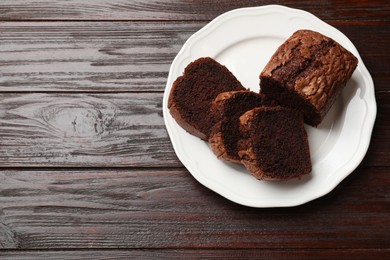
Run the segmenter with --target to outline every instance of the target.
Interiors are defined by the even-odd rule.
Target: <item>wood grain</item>
[[[0,161],[0,167],[28,167],[45,166],[56,167],[60,166],[93,167],[154,166],[162,165],[174,167],[181,166],[172,148],[163,122],[162,111],[162,94],[146,93],[111,94],[100,95],[72,94],[37,94],[9,94],[0,95],[0,134],[1,138]]]
[[[190,36],[220,14],[236,8],[276,3],[268,0],[243,1],[179,0],[52,0],[1,0],[0,8],[0,259],[173,259],[177,258],[236,259],[390,259],[390,221],[390,91],[389,87],[390,41],[390,2],[385,0],[365,1],[276,1],[283,5],[308,11],[340,30],[354,43],[374,80],[378,112],[368,153],[359,167],[328,195],[298,207],[259,209],[244,207],[231,202],[198,183],[181,164],[173,151],[162,117],[162,98],[170,65],[184,43]]]
[[[338,249],[334,250],[314,249],[302,250],[280,249],[275,250],[265,249],[201,249],[197,250],[191,249],[160,249],[156,250],[69,250],[63,251],[59,250],[53,251],[33,251],[29,250],[17,251],[8,251],[0,252],[0,256],[5,260],[16,260],[47,259],[58,260],[63,259],[92,260],[102,260],[154,259],[246,259],[301,259],[349,259],[388,259],[390,254],[390,250],[386,249]]]
[[[82,94],[0,94],[0,133],[1,137],[0,162],[0,167],[173,167],[181,166],[174,152],[163,121],[162,108],[162,93],[156,93]],[[390,155],[386,148],[390,146],[389,116],[390,92],[384,92],[379,95],[378,102],[378,115],[373,134],[371,144],[363,165],[380,166],[390,166]]]
[[[258,209],[244,207],[230,202],[199,184],[184,170],[97,170],[69,171],[65,170],[47,171],[0,171],[0,216],[1,234],[0,247],[8,249],[13,249],[117,248],[241,248],[276,249],[281,248],[300,249],[309,248],[366,249],[387,248],[390,235],[388,231],[390,227],[390,198],[388,194],[390,187],[390,167],[385,168],[360,168],[339,185],[336,189],[326,196],[299,207],[290,208]]]
[[[56,22],[35,23],[27,22],[11,22],[0,24],[0,53],[2,61],[0,65],[0,91],[14,92],[21,91],[93,92],[138,91],[162,91],[165,87],[169,69],[171,63],[184,42],[192,33],[200,28],[205,23],[173,23],[166,25],[161,23],[117,22],[72,23]]]
[[[180,167],[181,165],[174,152],[162,118],[162,93],[156,93],[82,94],[0,94],[0,133],[1,137],[0,162],[0,167],[159,167]],[[371,144],[363,164],[367,166],[390,166],[390,155],[386,148],[390,146],[389,114],[390,92],[381,92],[378,98],[378,114],[372,137]]]
[[[40,91],[71,92],[109,92],[164,91],[170,65],[186,40],[195,32],[204,26],[206,22],[184,22],[177,21],[173,22],[24,22],[3,22],[0,27],[0,92]],[[371,73],[377,90],[387,89],[389,77],[390,52],[388,46],[390,39],[388,31],[390,22],[352,23],[335,21],[333,25],[350,37],[358,49],[367,67]]]
[[[87,0],[89,1],[75,0],[66,1],[56,0],[52,1],[46,0],[41,1],[25,0],[4,0],[0,2],[0,19],[3,20],[209,20],[214,18],[218,15],[236,8],[258,6],[279,3],[287,6],[306,10],[318,16],[322,19],[333,20],[339,20],[352,19],[356,20],[369,19],[378,19],[389,20],[390,8],[389,2],[385,0],[367,1],[318,1],[314,2],[310,1],[291,1],[293,0],[275,2],[270,0],[245,0],[237,1],[233,0],[225,1],[200,0],[196,1],[164,0],[135,0],[131,1],[121,0]]]

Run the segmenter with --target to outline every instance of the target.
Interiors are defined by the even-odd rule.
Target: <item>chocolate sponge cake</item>
[[[335,101],[337,97],[350,78],[358,63],[357,58],[334,40],[317,32],[306,30],[297,31],[281,45],[273,55],[268,63],[260,74],[260,83],[261,93],[269,95],[278,101],[281,105],[291,107],[303,111],[305,122],[316,127],[321,121]]]
[[[168,107],[171,114],[178,124],[188,132],[204,140],[208,140],[211,128],[215,122],[210,113],[211,102],[215,99],[218,94],[228,91],[246,90],[237,79],[226,67],[209,57],[203,57],[194,61],[187,66],[182,76],[178,77],[173,84],[168,101]]]
[[[311,172],[311,163],[310,154],[307,136],[304,126],[303,117],[301,113],[293,109],[278,106],[274,107],[263,107],[255,108],[247,112],[240,117],[240,130],[242,134],[242,140],[239,141],[239,154],[241,161],[250,173],[258,179],[271,180],[286,180],[302,176]]]
[[[209,141],[211,148],[218,158],[231,162],[240,163],[240,157],[238,156],[237,143],[241,137],[239,131],[239,117],[247,111],[260,106],[271,106],[276,105],[275,101],[263,95],[250,91],[232,91],[219,94],[213,102],[210,111],[214,116],[216,123],[211,130]]]

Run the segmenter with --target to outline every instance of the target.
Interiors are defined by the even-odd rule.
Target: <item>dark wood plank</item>
[[[49,259],[208,258],[240,259],[245,258],[267,259],[279,258],[313,259],[390,258],[390,222],[390,129],[389,48],[390,4],[386,1],[283,1],[279,3],[309,11],[338,28],[354,42],[374,80],[378,105],[378,115],[368,153],[360,167],[328,195],[299,207],[276,209],[253,209],[234,204],[202,186],[183,168],[173,151],[162,120],[161,102],[170,63],[188,37],[218,15],[235,8],[273,3],[266,0],[244,1],[114,0],[60,1],[0,0],[0,249],[0,259]]]
[[[162,94],[131,93],[127,94],[113,94],[98,95],[72,94],[6,94],[0,95],[0,134],[1,138],[0,167],[23,167],[47,166],[51,167],[62,166],[93,167],[154,166],[160,165],[177,167],[181,165],[173,150],[164,125],[161,108],[162,104]]]
[[[273,250],[251,249],[203,249],[197,250],[187,249],[167,250],[86,250],[78,251],[74,250],[60,251],[31,251],[27,250],[19,251],[8,251],[0,252],[0,256],[5,260],[50,259],[55,260],[66,259],[89,260],[87,259],[95,260],[104,259],[102,260],[139,259],[229,259],[306,259],[389,259],[390,253],[390,249],[338,249],[334,250],[314,249],[302,250],[280,249]]]
[[[160,23],[118,22],[96,22],[80,23],[48,22],[42,23],[20,22],[7,22],[0,25],[0,91],[14,92],[21,91],[41,91],[82,92],[149,91],[164,90],[170,65],[186,39],[205,23],[176,23],[164,24]]]
[[[169,0],[138,0],[134,1],[118,0],[113,1],[109,0],[89,1],[76,0],[68,1],[62,1],[58,0],[52,1],[46,0],[42,1],[24,0],[4,0],[0,2],[0,20],[81,20],[153,20],[157,19],[162,20],[209,20],[225,12],[236,8],[265,5],[270,4],[275,4],[275,1],[267,0],[215,1],[209,0],[191,1]],[[372,19],[379,20],[377,19],[389,20],[390,6],[387,0],[365,1],[299,1],[287,0],[276,2],[280,4],[309,11],[323,19]]]
[[[75,92],[158,91],[164,91],[170,65],[186,40],[195,32],[204,26],[207,22],[182,22],[173,22],[24,22],[3,22],[0,27],[0,92],[37,91]],[[390,55],[389,47],[390,37],[388,30],[390,22],[359,22],[355,23],[334,21],[333,25],[349,36],[358,49],[365,63],[372,75],[377,90],[388,90]]]
[[[328,195],[301,206],[292,208],[259,209],[243,207],[227,200],[202,186],[186,170],[99,170],[69,171],[65,170],[49,171],[0,171],[0,247],[7,249],[18,249],[145,248],[168,248],[172,249],[209,248],[310,249],[389,249],[390,208],[390,167],[383,168],[359,168]]]
[[[178,167],[182,166],[172,148],[162,117],[162,93],[130,93],[108,94],[0,94],[0,133],[1,137],[0,160],[0,167],[135,167]],[[370,147],[363,163],[366,166],[390,166],[390,137],[389,123],[390,113],[390,92],[379,92],[377,96],[378,108],[378,114],[373,133]]]

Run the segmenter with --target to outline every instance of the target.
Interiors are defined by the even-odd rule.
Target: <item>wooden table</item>
[[[360,166],[328,195],[301,206],[289,208],[255,209],[234,204],[199,184],[181,164],[173,150],[162,118],[162,98],[170,64],[188,37],[219,15],[235,8],[276,3],[271,1],[224,1],[134,0],[62,1],[2,0],[0,4],[0,246],[0,258],[20,259],[69,258],[77,259],[162,258],[314,258],[390,258],[390,92],[389,75],[390,53],[390,1],[278,1],[279,4],[308,11],[342,31],[354,43],[374,80],[378,112],[369,150]]]

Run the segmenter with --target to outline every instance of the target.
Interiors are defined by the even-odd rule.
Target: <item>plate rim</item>
[[[189,37],[183,45],[171,64],[163,98],[163,115],[164,121],[171,143],[178,158],[196,180],[204,186],[231,201],[245,206],[257,208],[286,207],[298,206],[321,197],[329,193],[357,168],[367,152],[369,146],[376,117],[377,109],[374,90],[374,84],[371,76],[364,64],[356,48],[349,38],[336,28],[328,24],[312,14],[304,10],[292,8],[280,5],[263,5],[265,6],[247,7],[231,10],[220,15],[215,18]],[[286,13],[290,15],[294,14],[316,23],[320,26],[332,31],[348,43],[348,48],[359,59],[358,69],[365,82],[365,88],[368,93],[368,99],[364,99],[367,107],[367,112],[363,120],[364,124],[360,133],[359,144],[349,160],[337,168],[336,172],[344,172],[336,178],[334,178],[315,193],[308,197],[291,198],[287,202],[263,201],[248,201],[247,198],[233,194],[222,185],[216,187],[214,183],[204,178],[198,174],[194,174],[197,170],[184,154],[180,152],[179,141],[172,137],[175,130],[171,126],[167,118],[170,116],[167,106],[169,93],[171,87],[170,82],[173,82],[175,67],[179,66],[180,57],[182,62],[184,58],[182,56],[187,57],[191,56],[191,43],[208,31],[215,29],[225,20],[235,17],[243,16],[248,13],[260,15],[266,12]],[[365,136],[368,138],[361,138]]]

